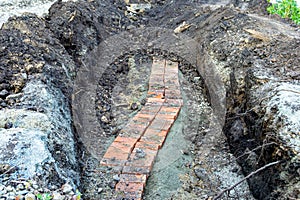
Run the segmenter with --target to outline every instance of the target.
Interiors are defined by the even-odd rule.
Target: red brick
[[[154,115],[158,113],[161,107],[161,105],[145,105],[139,112],[139,113],[144,114],[154,114]]]
[[[174,120],[166,118],[160,118],[156,117],[148,128],[145,133],[150,129],[154,129],[162,131],[169,131],[169,130],[174,122]]]
[[[169,119],[173,120],[171,119],[175,120],[176,119],[178,115],[176,113],[172,113],[162,114],[159,113],[155,116],[159,118]]]
[[[120,177],[120,181],[118,182],[131,183],[143,183],[145,187],[145,185],[147,180],[147,176],[143,174],[142,175],[132,174],[121,174]]]
[[[119,134],[119,136],[124,137],[128,137],[138,139],[142,136],[148,126],[149,125],[141,125],[133,124],[130,123],[122,129]]]
[[[125,143],[135,145],[133,144],[137,143],[138,139],[137,138],[125,137],[121,136],[117,136],[114,141],[114,142]]]
[[[151,171],[151,168],[149,167],[145,167],[129,166],[124,166],[122,172],[122,173],[133,174],[144,174],[149,175]]]
[[[149,119],[143,118],[135,117],[131,119],[129,123],[129,124],[133,126],[133,127],[137,125],[138,126],[146,126],[146,127],[152,122],[148,120]]]
[[[182,99],[181,92],[180,90],[172,90],[166,89],[165,92],[165,98],[168,99]]]
[[[159,149],[159,145],[157,144],[146,142],[137,142],[135,146],[135,148],[145,148],[153,150],[157,150]]]
[[[160,148],[161,148],[167,136],[168,132],[169,131],[159,130],[151,129],[147,129],[147,130],[143,136],[141,137],[140,142],[142,142],[157,145],[159,149]]]
[[[178,79],[169,79],[165,78],[164,82],[165,84],[165,88],[168,89],[180,89],[180,84]]]
[[[130,152],[131,154],[132,148],[133,147],[127,146],[113,146],[111,145],[107,150],[103,157],[104,159],[117,160],[125,161],[128,159]]]
[[[147,103],[156,103],[161,104],[165,102],[165,99],[153,98],[147,98]]]
[[[119,182],[116,186],[116,190],[119,194],[119,196],[124,197],[122,198],[133,200],[137,200],[142,198],[143,191],[144,189],[144,185],[141,183],[129,183]]]
[[[169,69],[167,68],[174,69],[178,69],[178,63],[176,62],[168,61],[167,60],[165,65],[167,66],[164,68]]]
[[[166,99],[164,105],[170,107],[179,107],[183,106],[183,100],[181,99]]]
[[[127,161],[127,158],[126,160],[122,160],[113,158],[102,158],[101,162],[100,160],[100,165],[105,166],[115,167],[114,168],[113,170],[116,171],[121,172],[123,169],[123,167]]]
[[[133,120],[141,121],[146,122],[150,122],[154,119],[155,115],[156,114],[148,114],[140,113],[140,112],[134,116]]]
[[[143,167],[147,167],[151,170],[152,167],[157,154],[157,150],[153,150],[144,148],[135,148],[129,158],[125,165],[128,166]]]
[[[181,109],[181,107],[176,107],[162,106],[158,114],[167,115],[173,115],[177,117]]]
[[[164,90],[155,90],[153,89],[152,91],[150,88],[147,94],[147,97],[150,98],[158,98],[163,99],[164,97]]]

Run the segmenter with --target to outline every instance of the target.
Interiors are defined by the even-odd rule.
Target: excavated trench
[[[117,199],[118,194],[113,190],[119,179],[113,167],[100,166],[100,161],[109,146],[120,131],[136,114],[146,102],[149,79],[153,57],[159,57],[179,63],[179,79],[184,105],[163,146],[159,152],[144,191],[143,199],[209,199],[217,196],[219,192],[242,180],[247,175],[270,162],[280,160],[283,164],[269,167],[249,178],[229,191],[224,191],[220,198],[225,199],[284,199],[284,189],[288,179],[283,175],[291,177],[297,173],[299,166],[284,161],[291,159],[276,139],[266,132],[263,117],[251,109],[251,88],[254,84],[251,78],[251,70],[245,70],[247,74],[242,78],[247,83],[239,85],[237,75],[239,68],[232,64],[234,70],[229,75],[229,81],[224,78],[230,66],[223,66],[223,62],[227,59],[247,67],[251,64],[251,53],[245,50],[236,56],[230,54],[231,49],[222,46],[236,45],[235,41],[219,42],[226,33],[233,31],[240,32],[239,26],[248,26],[247,21],[256,22],[239,11],[229,8],[222,8],[221,5],[227,5],[230,1],[218,1],[214,3],[210,1],[179,1],[175,3],[171,1],[154,1],[151,9],[128,8],[123,1],[63,2],[59,1],[51,7],[45,23],[38,20],[33,16],[20,18],[22,22],[27,20],[33,24],[44,24],[40,27],[30,27],[30,31],[46,29],[56,39],[49,42],[48,36],[39,35],[42,41],[47,40],[46,44],[63,50],[48,55],[49,49],[44,49],[46,63],[64,63],[62,58],[66,56],[69,66],[60,65],[59,72],[46,65],[49,69],[33,69],[27,72],[31,81],[41,80],[42,84],[53,84],[55,89],[61,90],[66,98],[64,103],[58,102],[58,109],[65,116],[71,111],[73,128],[66,127],[62,131],[74,132],[74,145],[70,136],[62,136],[68,138],[70,147],[56,146],[54,133],[53,149],[49,141],[50,151],[63,167],[74,175],[73,179],[78,178],[76,173],[80,173],[80,182],[72,181],[73,189],[79,188],[83,199]],[[12,65],[11,73],[8,68],[3,75],[12,86],[8,87],[6,82],[1,85],[11,94],[19,93],[23,89],[16,80],[16,65]],[[1,108],[22,108],[40,111],[29,103],[21,103],[23,99],[11,103],[1,98]],[[56,192],[66,179],[61,180],[59,176],[53,175],[52,184],[51,180],[46,180],[42,187],[52,186]],[[246,5],[256,7],[255,2],[232,1],[234,5],[242,8]],[[249,48],[260,43],[263,38],[259,37],[246,42]],[[10,24],[5,27],[5,40],[7,44],[12,45],[8,27],[14,25]],[[20,31],[14,39],[21,38],[19,43],[32,41]],[[79,149],[74,155],[68,154],[74,146]],[[61,105],[70,106],[70,110],[62,111]],[[31,53],[37,52],[35,43],[28,49],[33,49]],[[16,27],[21,28],[26,25],[16,23]],[[23,86],[30,81],[22,79]],[[58,167],[52,163],[53,172]],[[40,191],[52,192],[52,188]],[[234,40],[247,41],[241,37]],[[9,129],[7,122],[3,128]],[[65,150],[60,153],[59,147]],[[216,40],[218,48],[214,47]],[[4,64],[10,66],[10,61]],[[38,75],[46,73],[44,77]],[[254,49],[259,54],[260,50]]]

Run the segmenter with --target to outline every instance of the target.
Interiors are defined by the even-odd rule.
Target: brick
[[[146,127],[152,122],[145,118],[135,117],[131,119],[129,123],[130,125],[134,126],[138,125],[136,126],[146,126]]]
[[[180,89],[180,84],[178,79],[174,78],[165,78],[164,82],[165,84],[165,88],[168,89]]]
[[[139,141],[141,142],[137,142],[135,146],[135,148],[145,148],[153,150],[157,150],[159,149],[159,145],[154,143],[146,142],[145,142]]]
[[[181,107],[176,107],[162,106],[159,112],[158,113],[158,114],[165,115],[172,115],[176,116],[175,118],[177,117],[181,109]],[[159,117],[158,115],[155,116]]]
[[[174,122],[174,120],[166,118],[161,118],[155,117],[155,118],[151,124],[148,128],[145,133],[150,129],[154,129],[162,131],[169,131],[169,130]]]
[[[151,103],[155,105],[162,105],[165,101],[165,99],[153,98],[147,98],[147,102],[146,105],[149,105],[149,102],[151,106]]]
[[[169,69],[167,68],[174,69],[178,69],[178,63],[176,62],[168,61],[167,60],[165,65],[167,66],[164,68]]]
[[[165,74],[163,73],[159,74],[151,74],[149,80],[149,82],[162,82],[160,81],[164,82],[164,78]]]
[[[129,158],[125,165],[127,166],[144,167],[148,167],[151,171],[155,159],[157,154],[157,150],[153,150],[144,148],[135,148]]]
[[[182,99],[181,92],[180,90],[174,90],[166,89],[165,92],[165,98],[168,99]]]
[[[142,194],[136,195],[138,194],[125,194],[127,195],[123,194],[119,194],[116,198],[115,200],[142,200]]]
[[[148,114],[140,113],[140,112],[134,116],[133,119],[134,120],[136,120],[142,122],[142,121],[145,122],[152,122],[153,118],[154,120],[155,114]]]
[[[160,105],[150,105],[152,106],[148,105],[145,105],[139,112],[139,113],[144,114],[152,114],[156,115],[159,111],[162,106]]]
[[[175,120],[176,119],[178,115],[176,113],[172,113],[162,114],[158,113],[156,116],[156,117],[161,118]]]
[[[152,64],[151,75],[154,75],[159,74],[164,75],[165,71],[165,69],[163,65],[154,64],[153,66]]]
[[[116,186],[116,190],[119,194],[119,196],[124,197],[121,199],[126,199],[135,200],[140,199],[142,198],[143,190],[144,192],[144,187],[143,183],[129,183],[119,182]]]
[[[100,160],[100,165],[104,166],[108,166],[113,167],[114,172],[115,171],[118,171],[118,173],[122,171],[123,169],[123,167],[127,161],[127,159],[123,160],[118,159],[114,158],[102,158],[101,162]],[[129,156],[128,154],[127,158]]]
[[[115,142],[123,143],[132,144],[132,145],[136,144],[138,140],[137,138],[125,137],[121,136],[117,136],[114,141]]]
[[[147,130],[143,136],[141,137],[140,142],[142,142],[157,145],[159,149],[160,148],[161,148],[167,136],[168,132],[169,131],[159,130],[151,129],[147,129]]]
[[[143,174],[139,175],[135,174],[121,174],[120,177],[120,181],[118,182],[131,183],[143,183],[145,187],[145,185],[147,180],[147,176]]]
[[[166,60],[164,59],[154,58],[153,61],[152,66],[152,70],[155,69],[164,69],[166,65]]]
[[[159,81],[155,81],[151,80],[149,82],[149,89],[150,91],[157,90],[164,90],[165,88],[164,80]]]
[[[163,99],[164,97],[164,90],[157,90],[153,89],[152,91],[150,88],[147,94],[147,97],[150,98],[158,98]]]
[[[128,137],[138,139],[142,136],[148,126],[149,125],[141,125],[128,123],[130,124],[127,125],[120,131],[119,136],[124,137]]]
[[[110,162],[114,162],[115,159],[117,165],[119,160],[121,165],[122,163],[120,162],[126,161],[128,159],[130,152],[131,154],[132,149],[133,148],[129,146],[115,145],[111,145],[107,150],[103,157],[103,159],[104,159],[108,160],[106,162],[107,164],[110,160]],[[103,160],[104,162],[105,164],[105,160]]]
[[[129,166],[124,166],[122,172],[122,173],[133,174],[142,174],[149,175],[151,171],[151,168],[149,167],[145,167]]]
[[[111,174],[121,174],[124,166],[126,164],[124,163],[125,164],[113,165],[108,165],[108,169],[109,170],[105,171]]]
[[[170,107],[179,107],[183,106],[183,100],[181,99],[166,99],[164,105]]]

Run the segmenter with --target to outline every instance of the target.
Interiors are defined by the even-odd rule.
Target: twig
[[[1,177],[8,173],[12,170],[16,168],[18,166],[16,165],[11,167],[8,169],[8,170],[1,174],[0,173],[0,177]]]
[[[216,200],[222,197],[222,195],[226,192],[228,192],[240,184],[244,181],[248,179],[252,176],[265,169],[269,167],[277,164],[281,162],[282,161],[275,161],[277,162],[273,162],[266,165],[252,172],[248,175],[233,185],[228,188],[227,188],[223,190],[215,197],[214,198],[213,200]]]
[[[262,148],[262,149],[267,146],[269,145],[276,144],[275,142],[269,142],[271,143],[267,143],[259,146],[255,148],[250,150],[247,152],[246,152],[239,156],[234,159],[237,160],[248,154],[250,154],[252,152]]]

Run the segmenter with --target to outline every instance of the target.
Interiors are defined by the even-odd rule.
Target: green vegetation
[[[267,11],[272,14],[277,14],[281,16],[283,18],[288,18],[292,20],[297,24],[300,24],[300,7],[297,7],[297,4],[295,0],[281,0],[283,1],[278,1],[278,2],[273,4],[267,8]],[[270,2],[270,0],[267,1]]]
[[[51,200],[52,198],[52,196],[50,194],[46,193],[44,194],[38,194],[36,195],[39,200]]]

